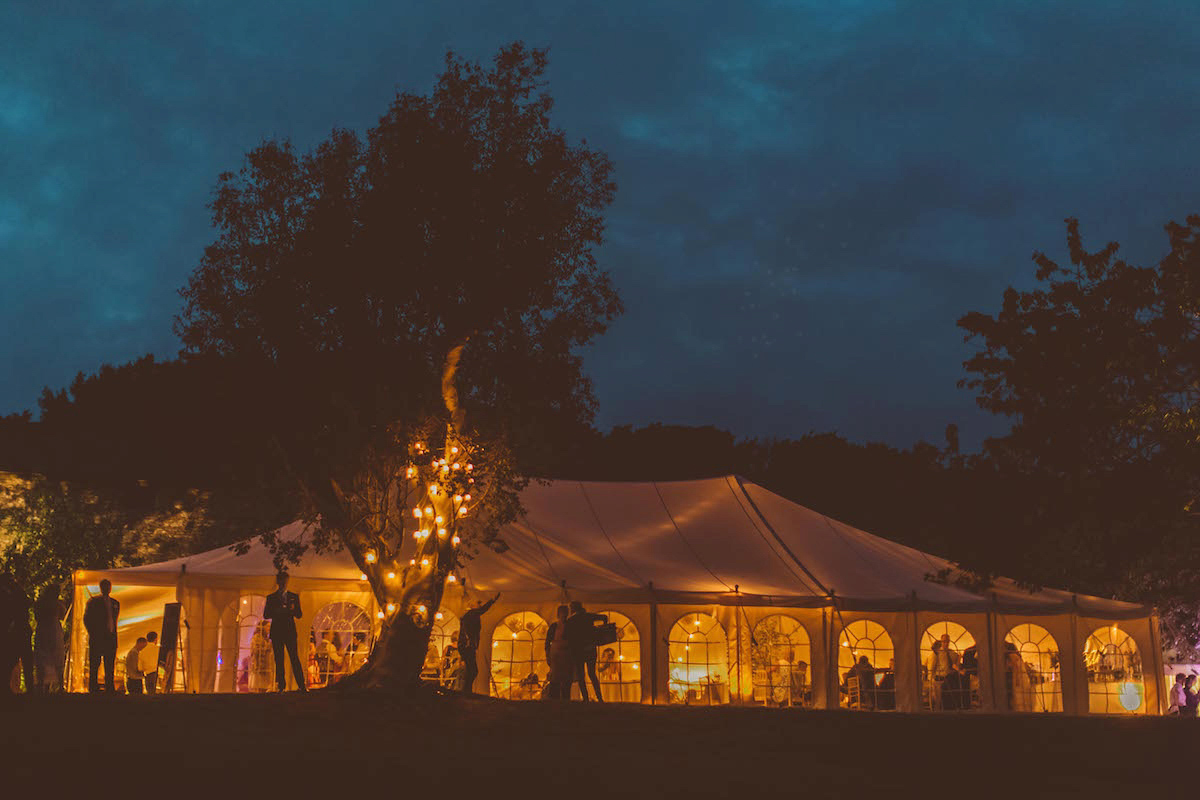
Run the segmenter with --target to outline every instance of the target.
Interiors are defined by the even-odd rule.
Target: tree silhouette
[[[1120,260],[1115,242],[1092,254],[1084,249],[1076,219],[1067,220],[1068,265],[1061,265],[1036,252],[1038,289],[1023,292],[1007,289],[998,314],[971,313],[958,320],[969,340],[980,339],[984,347],[964,365],[974,376],[961,383],[978,391],[980,406],[1015,420],[1010,434],[988,443],[989,453],[1000,467],[1035,478],[1038,487],[1028,500],[1033,511],[1023,545],[1040,550],[1044,579],[1070,578],[1090,584],[1095,591],[1132,593],[1163,605],[1169,634],[1194,646],[1198,635],[1194,598],[1200,596],[1200,545],[1195,508],[1200,482],[1195,466],[1200,455],[1200,256],[1197,246],[1200,217],[1190,217],[1185,225],[1167,224],[1171,252],[1154,267],[1138,267]]]
[[[533,438],[541,420],[568,425],[590,421],[594,400],[574,349],[598,335],[622,307],[591,251],[602,239],[603,213],[615,190],[606,156],[583,145],[574,146],[548,120],[553,101],[542,89],[547,53],[515,43],[500,50],[489,70],[448,55],[443,72],[429,96],[401,93],[364,141],[348,130],[336,130],[310,153],[297,154],[288,142],[268,141],[251,151],[241,172],[222,174],[211,209],[219,233],[185,286],[177,330],[189,353],[235,359],[272,377],[278,417],[269,424],[271,443],[294,483],[306,517],[317,525],[315,547],[345,546],[365,575],[386,615],[383,636],[364,674],[372,682],[416,681],[445,583],[454,580],[468,544],[490,543],[498,526],[516,516],[522,478],[512,444]],[[283,557],[299,554],[266,537]]]

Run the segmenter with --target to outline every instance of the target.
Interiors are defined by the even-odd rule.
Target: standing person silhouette
[[[462,689],[465,694],[469,695],[473,694],[473,685],[478,674],[477,653],[481,632],[481,618],[492,606],[500,596],[499,591],[492,599],[485,602],[476,602],[472,609],[464,613],[460,621],[459,637],[457,641],[459,653],[464,665],[464,673],[462,679]]]
[[[88,600],[85,608],[83,622],[89,638],[89,692],[95,692],[99,690],[98,674],[100,664],[102,660],[106,670],[105,689],[109,694],[114,692],[114,669],[117,645],[117,624],[119,616],[120,602],[111,596],[111,582],[107,579],[102,579],[99,585],[101,594]]]
[[[278,590],[267,597],[264,609],[263,618],[271,621],[270,635],[275,663],[277,691],[286,691],[286,671],[284,659],[285,648],[289,656],[294,677],[301,693],[307,691],[304,669],[298,655],[297,632],[295,620],[300,618],[302,614],[298,595],[287,591],[289,577],[286,572],[280,572],[277,577]]]
[[[596,622],[607,622],[607,618],[602,615],[587,612],[580,601],[571,601],[569,607],[571,612],[565,624],[567,644],[571,652],[574,676],[578,684],[583,701],[588,702],[587,678],[590,677],[598,702],[603,702],[596,666],[597,658],[594,628]],[[566,685],[570,686],[570,678]]]

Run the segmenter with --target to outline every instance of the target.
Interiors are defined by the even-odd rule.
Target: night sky
[[[1116,239],[1129,260],[1146,264],[1165,253],[1164,222],[1200,212],[1195,153],[1200,137],[1200,3],[836,2],[620,2],[173,2],[165,3],[2,3],[0,16],[0,414],[33,407],[42,386],[63,387],[75,374],[149,353],[171,358],[180,346],[170,330],[180,287],[212,236],[206,204],[219,172],[239,167],[244,153],[266,137],[287,137],[306,149],[337,126],[369,128],[400,89],[429,90],[447,49],[481,60],[512,39],[551,48],[550,82],[557,124],[612,156],[619,188],[601,258],[625,300],[627,312],[585,356],[600,401],[598,424],[715,424],[741,435],[798,436],[814,429],[906,446],[921,438],[941,444],[946,423],[959,423],[966,446],[1003,429],[955,385],[970,352],[954,323],[967,310],[995,310],[1006,285],[1031,286],[1033,249],[1065,258],[1064,217],[1077,215],[1091,250]]]

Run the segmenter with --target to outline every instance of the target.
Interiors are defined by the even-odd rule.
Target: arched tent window
[[[265,692],[273,689],[275,682],[273,654],[269,638],[269,622],[262,619],[266,597],[261,595],[244,595],[228,607],[223,615],[218,637],[216,691],[253,692]]]
[[[841,675],[841,703],[843,707],[868,710],[891,710],[895,708],[895,663],[893,643],[886,629],[879,623],[869,619],[853,621],[844,627],[839,637],[838,662]]]
[[[626,616],[616,611],[599,612],[617,627],[617,638],[615,642],[599,646],[597,654],[597,671],[603,698],[606,702],[641,702],[640,635],[634,623]]]
[[[1094,713],[1119,714],[1137,713],[1144,710],[1144,688],[1142,664],[1136,644],[1131,636],[1114,624],[1096,629],[1087,639],[1083,652],[1089,687],[1089,712]]]
[[[934,710],[958,710],[978,707],[978,653],[973,635],[960,624],[949,621],[940,621],[928,626],[921,639],[921,682],[923,707]]]
[[[807,631],[799,621],[787,615],[771,615],[760,620],[753,629],[751,645],[751,657],[753,677],[753,697],[755,702],[770,706],[788,706],[807,707],[811,705],[811,646]]]
[[[683,617],[673,625],[668,641],[670,698],[673,703],[710,705],[729,703],[728,658],[728,645],[724,628],[713,616],[701,613],[692,613]]]
[[[1036,711],[1057,712],[1062,710],[1062,694],[1059,649],[1056,641],[1046,629],[1032,623],[1024,623],[1014,627],[1005,637],[1005,685],[1010,709],[1016,711]]]
[[[308,682],[310,687],[322,687],[335,683],[344,676],[357,670],[364,664],[373,642],[373,627],[371,619],[365,610],[356,604],[342,601],[328,604],[320,609],[313,617]]]
[[[541,616],[534,612],[519,612],[507,616],[496,628],[493,634],[490,677],[492,694],[503,699],[524,700],[539,699],[550,669],[545,658],[545,642],[548,626]]]
[[[426,659],[421,672],[421,680],[454,689],[453,682],[462,671],[461,660],[457,655],[457,642],[460,626],[459,618],[454,612],[442,606],[435,614]]]

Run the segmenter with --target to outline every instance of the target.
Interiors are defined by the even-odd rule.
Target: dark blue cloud
[[[658,420],[722,425],[742,434],[794,436],[816,428],[906,445],[919,437],[938,441],[946,423],[957,422],[969,443],[998,428],[956,384],[969,352],[953,323],[966,310],[995,308],[1005,286],[1030,284],[1032,249],[1062,254],[1064,216],[1079,215],[1092,245],[1120,239],[1130,259],[1148,261],[1163,253],[1162,223],[1200,210],[1200,186],[1191,152],[1200,130],[1200,51],[1192,43],[1200,5],[1172,3],[749,3],[451,3],[447,4],[314,3],[12,4],[0,8],[0,312],[0,411],[29,407],[43,385],[61,386],[77,371],[179,347],[169,329],[180,287],[211,235],[205,205],[216,177],[263,138],[281,136],[308,147],[335,126],[368,127],[399,89],[427,90],[448,47],[481,60],[515,37],[552,49],[551,79],[558,123],[613,156],[620,186],[601,257],[625,296],[628,312],[587,354],[604,425]]]

